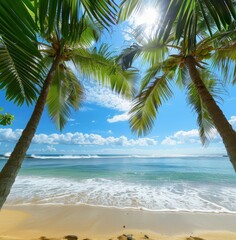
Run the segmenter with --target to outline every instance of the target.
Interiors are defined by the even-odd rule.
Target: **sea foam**
[[[43,205],[51,204],[60,205],[71,205],[84,204],[100,206],[123,208],[127,208],[144,209],[154,211],[174,211],[207,212],[215,212],[236,213],[236,189],[231,187],[204,185],[199,186],[189,183],[181,182],[170,183],[166,182],[152,186],[143,184],[112,180],[101,178],[96,178],[77,180],[53,177],[19,176],[7,201],[8,205],[36,204]]]

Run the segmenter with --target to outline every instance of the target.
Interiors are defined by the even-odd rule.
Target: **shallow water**
[[[236,175],[227,157],[218,156],[172,157],[122,156],[115,155],[77,156],[64,156],[54,155],[52,156],[35,156],[25,159],[23,166],[7,201],[7,205],[26,204],[85,204],[124,208],[139,208],[158,211],[189,211],[212,212],[232,212],[236,213]],[[0,160],[0,169],[6,160],[2,157]]]

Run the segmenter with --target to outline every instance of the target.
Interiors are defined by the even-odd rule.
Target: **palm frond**
[[[190,84],[191,80],[189,73],[189,71],[186,65],[184,63],[183,67],[179,67],[177,71],[177,77],[176,82],[180,89],[182,89]]]
[[[66,64],[61,63],[58,67],[55,74],[52,85],[51,85],[47,100],[47,105],[49,114],[56,125],[60,130],[62,130],[68,119],[70,117],[71,109],[77,109],[80,105],[83,98],[83,93],[84,91],[82,86],[70,68],[65,65]]]
[[[117,61],[122,67],[122,69],[126,70],[132,67],[134,60],[138,57],[142,50],[142,47],[137,44],[133,44],[128,48],[124,49],[117,59]]]
[[[205,38],[202,42],[203,45],[207,44],[211,44],[215,48],[211,57],[211,61],[213,68],[220,72],[223,75],[224,83],[231,83],[235,84],[236,80],[236,64],[235,66],[236,58],[235,50],[236,48],[236,21],[231,24],[231,25],[227,31],[217,32],[210,38],[210,37]]]
[[[197,115],[197,121],[199,128],[199,133],[201,141],[204,146],[207,146],[212,137],[212,131],[215,127],[213,122],[208,112],[206,107],[202,101],[193,83],[190,83],[187,87],[187,100],[189,104],[196,113]],[[201,71],[201,78],[204,79],[204,83],[208,90],[215,99],[222,100],[220,96],[223,92],[222,90],[222,86],[217,86],[220,84],[214,79],[213,79],[210,73],[206,71]]]
[[[62,39],[66,42],[71,44],[75,42],[80,36],[83,29],[85,28],[83,19],[87,16],[90,20],[99,22],[104,27],[108,28],[116,22],[116,18],[118,7],[114,0],[102,0],[98,1],[86,0],[40,0],[36,0],[34,7],[35,19],[40,29],[41,34],[45,39],[56,33],[58,38]]]
[[[123,96],[130,98],[134,95],[134,80],[137,76],[137,71],[133,70],[129,71],[124,71],[120,66],[115,63],[115,60],[110,54],[104,44],[99,49],[94,49],[93,53],[85,49],[76,49],[73,53],[73,61],[79,73],[88,77],[93,78],[101,83],[106,86],[110,86],[112,90]]]
[[[39,92],[39,86],[41,86],[42,81],[42,77],[41,73],[42,65],[40,61],[33,55],[26,52],[21,48],[14,44],[8,44],[8,41],[6,45],[0,44],[0,59],[1,57],[0,66],[0,89],[6,90],[6,97],[8,100],[12,100],[19,105],[23,104],[24,100],[28,105],[35,101]]]
[[[31,56],[33,55],[38,58],[41,57],[35,45],[37,41],[36,36],[37,27],[26,6],[24,3],[28,2],[28,6],[31,5],[31,2],[27,0],[17,1],[9,1],[3,0],[5,1],[0,1],[0,35],[5,44],[13,44],[22,49]]]
[[[82,11],[81,5],[81,1],[75,0],[77,1],[69,0],[66,1],[62,0],[53,0],[55,1],[47,0],[34,1],[34,7],[35,21],[39,28],[40,35],[49,42],[55,42],[54,38],[63,39],[64,43],[72,44],[76,42],[76,41],[80,36],[84,28],[84,15]]]
[[[99,22],[91,21],[88,17],[84,18],[84,28],[82,32],[81,33],[79,41],[77,40],[78,45],[76,45],[77,48],[78,46],[82,47],[89,48],[93,46],[95,42],[97,42],[99,39],[101,35],[103,29],[101,25],[101,24],[97,23]]]
[[[142,10],[147,6],[147,0],[123,0],[120,5],[119,21],[124,21],[130,17],[132,15],[139,15]]]
[[[152,80],[156,78],[158,73],[161,73],[163,66],[163,62],[159,63],[157,63],[151,66],[147,71],[141,82],[140,87],[140,92],[141,92],[149,85]]]
[[[164,28],[160,32],[159,36],[165,40],[165,37],[168,36],[172,28],[174,27],[175,21],[178,22],[180,27],[176,28],[176,35],[177,39],[180,39],[183,30],[190,33],[196,31],[193,29],[191,29],[195,24],[197,20],[193,15],[196,11],[203,16],[205,22],[208,29],[210,33],[212,33],[210,24],[208,19],[213,19],[215,24],[220,31],[222,27],[223,28],[227,28],[233,21],[236,17],[235,7],[233,6],[233,2],[229,0],[221,0],[223,1],[214,0],[210,1],[206,0],[202,1],[197,1],[193,0],[191,1],[187,0],[181,1],[183,0],[171,0],[167,11],[166,12],[162,26]],[[197,36],[193,34],[195,38]]]
[[[0,1],[0,56],[1,60],[0,65],[0,88],[6,90],[6,99],[11,100],[20,105],[25,101],[29,104],[36,100],[39,88],[42,82],[42,76],[41,56],[35,44],[37,42],[36,35],[37,27],[28,10],[28,9],[33,7],[31,1],[25,0],[20,1]]]
[[[211,57],[211,63],[213,68],[220,72],[223,77],[223,82],[226,83],[230,83],[235,84],[236,80],[236,54],[235,52],[236,44],[228,45],[228,44],[224,46],[216,49],[215,48],[214,52]]]
[[[206,146],[208,145],[211,131],[214,127],[214,125],[212,120],[206,108],[200,98],[194,85],[193,84],[189,84],[187,88],[188,94],[187,98],[189,105],[191,105],[193,109],[197,114],[197,121],[199,128],[199,134],[202,144]]]
[[[91,19],[95,19],[97,21],[103,26],[106,28],[108,28],[110,27],[117,22],[117,16],[119,8],[115,1],[113,0],[101,0],[97,1],[91,0],[80,0],[81,4],[85,10],[85,11]]]
[[[171,45],[167,46],[169,45],[159,43],[159,41],[155,38],[151,39],[149,39],[148,43],[142,46],[142,50],[140,54],[140,55],[142,58],[143,63],[148,63],[151,65],[155,64],[155,63],[164,61],[164,60],[169,52],[169,48],[173,48],[172,47]],[[174,49],[174,46],[173,47]]]
[[[134,29],[133,32],[135,35],[135,39],[137,43],[132,44],[129,48],[126,48],[123,50],[118,58],[118,61],[122,66],[125,69],[131,68],[135,60],[139,57],[140,57],[144,66],[150,65],[150,66],[157,63],[162,62],[166,59],[168,55],[172,52],[180,51],[181,47],[173,43],[173,35],[170,35],[167,43],[163,43],[159,41],[157,37],[153,36],[145,39],[146,40],[142,40],[146,37],[141,33],[137,33],[137,29]]]
[[[168,75],[163,75],[162,77],[156,78],[144,89],[136,96],[133,102],[133,106],[130,112],[130,125],[133,132],[136,132],[139,136],[147,134],[151,129],[154,123],[155,118],[159,108],[162,104],[170,99],[172,95],[172,93],[170,84],[170,80],[168,79]]]
[[[161,61],[157,61],[154,65],[154,62],[149,68],[141,83],[140,87],[140,91],[144,90],[148,85],[151,81],[153,79],[158,76],[156,75],[160,73],[161,73],[169,78],[174,79],[176,74],[176,70],[177,70],[182,61],[182,55],[171,55],[166,59]]]

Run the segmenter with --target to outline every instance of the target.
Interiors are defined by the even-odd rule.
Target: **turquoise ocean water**
[[[143,156],[96,155],[92,156],[82,155],[78,156],[48,155],[33,156],[25,160],[22,168],[6,204],[11,205],[45,204],[68,205],[85,204],[111,207],[126,208],[133,208],[160,211],[184,211],[215,212],[225,212],[236,213],[236,175],[229,161],[228,157],[222,156],[167,157]],[[0,170],[6,161],[3,155],[0,159]]]

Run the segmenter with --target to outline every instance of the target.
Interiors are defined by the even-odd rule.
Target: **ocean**
[[[70,156],[56,155],[33,155],[29,158],[26,158],[10,194],[5,205],[28,205],[32,204],[41,205],[71,205],[86,204],[90,205],[123,208],[132,208],[153,211],[180,211],[197,212],[236,213],[236,174],[227,156],[194,156],[170,157],[115,155],[74,155]],[[0,170],[6,161],[6,157],[0,156]]]

